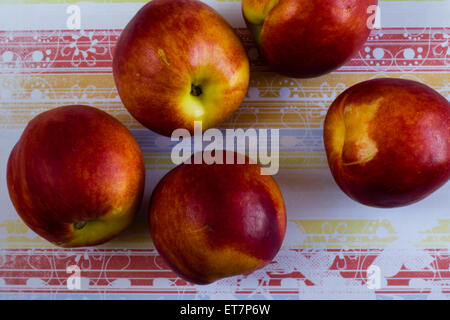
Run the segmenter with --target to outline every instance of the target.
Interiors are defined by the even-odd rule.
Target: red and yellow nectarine
[[[7,181],[10,197],[19,215],[28,226],[40,236],[57,245],[66,247],[89,246],[103,243],[117,235],[131,223],[139,207],[144,189],[145,170],[142,154],[136,141],[128,129],[116,119],[103,111],[89,106],[73,105],[60,107],[41,113],[30,121],[10,154],[7,167]]]
[[[269,67],[273,70],[284,75],[299,78],[316,77],[332,71],[342,65],[355,54],[367,39],[370,33],[370,6],[377,6],[378,0],[242,0],[242,10],[245,21]]]
[[[194,121],[202,121],[203,130],[213,127],[228,117],[238,108],[246,93],[249,80],[249,62],[241,42],[227,22],[212,8],[198,0],[153,0],[144,6],[125,27],[117,43],[113,60],[113,72],[116,85],[123,103],[130,113],[144,126],[157,133],[170,136],[175,129],[186,128],[193,134]]]
[[[200,284],[210,283],[221,278],[250,272],[264,266],[274,258],[282,245],[286,228],[286,217],[283,199],[275,180],[270,176],[260,174],[260,166],[256,164],[248,164],[248,158],[245,164],[182,164],[170,171],[158,184],[152,195],[149,212],[150,231],[152,239],[157,250],[174,271],[189,281]]]
[[[341,189],[352,198],[364,204],[377,207],[395,207],[411,204],[424,198],[447,182],[450,176],[450,104],[444,97],[428,86],[411,80],[385,78],[365,81],[347,89],[334,101],[328,111],[324,125],[324,142],[330,168],[335,180]]]

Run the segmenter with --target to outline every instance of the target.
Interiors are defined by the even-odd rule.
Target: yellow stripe
[[[327,110],[333,99],[346,88],[359,82],[376,77],[382,77],[388,75],[375,75],[371,73],[333,73],[322,77],[311,79],[291,79],[269,73],[256,73],[252,75],[251,85],[247,97],[240,108],[226,121],[218,127],[225,128],[239,127],[244,128],[252,127],[257,128],[321,128]],[[39,112],[53,108],[60,105],[73,104],[88,104],[104,110],[116,117],[128,127],[133,129],[142,128],[138,121],[134,120],[121,103],[111,74],[61,74],[23,75],[1,74],[0,79],[0,127],[5,128],[23,128]],[[449,73],[410,73],[406,75],[399,73],[389,73],[388,77],[398,77],[411,79],[423,82],[439,91],[445,96],[449,94],[448,83]]]
[[[77,4],[83,1],[77,0],[3,0],[2,3],[5,4]],[[110,4],[119,3],[145,3],[151,0],[90,0],[86,2],[95,3],[112,3]],[[384,2],[393,2],[393,1],[397,2],[401,1],[406,2],[443,2],[447,0],[378,0]],[[219,3],[228,2],[241,2],[241,0],[214,0]],[[209,1],[212,2],[214,1]]]
[[[388,219],[322,219],[312,220],[290,219],[289,223],[299,231],[298,243],[286,245],[283,248],[324,248],[328,249],[345,248],[357,248],[361,249],[384,248],[398,239],[396,230]],[[53,246],[40,237],[27,235],[29,230],[20,219],[11,219],[0,222],[0,227],[8,234],[0,240],[0,247],[14,248],[19,247],[25,247],[48,248]],[[102,248],[154,248],[148,233],[147,223],[136,221],[127,231],[116,239],[100,246]],[[450,219],[437,219],[438,225],[430,230],[420,232],[421,237],[412,245],[417,248],[447,248],[450,240]]]

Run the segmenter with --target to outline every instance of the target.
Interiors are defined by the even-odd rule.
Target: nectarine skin
[[[384,78],[362,82],[344,91],[333,103],[329,109],[324,124],[324,142],[330,168],[334,178],[339,186],[348,196],[366,205],[377,207],[396,207],[411,204],[424,198],[446,183],[450,176],[450,104],[446,99],[433,89],[416,81],[400,79],[390,79]]]
[[[202,121],[203,130],[215,126],[231,115],[239,106],[247,91],[249,79],[249,63],[244,47],[228,23],[212,8],[197,0],[153,0],[145,5],[126,26],[117,43],[113,60],[113,73],[118,92],[125,107],[142,125],[153,131],[169,137],[176,128],[187,128],[192,134],[194,129],[194,121]]]
[[[316,77],[328,73],[341,66],[354,55],[366,41],[370,33],[368,21],[370,17],[368,7],[377,5],[378,0],[242,0],[242,6],[243,16],[267,63],[272,70],[284,75],[297,78],[305,78]]]
[[[264,266],[274,258],[282,245],[286,228],[286,217],[283,199],[275,180],[270,176],[260,174],[260,166],[251,164],[182,164],[171,171],[160,181],[152,195],[149,212],[150,232],[155,246],[160,254],[176,273],[188,281],[200,284],[207,284],[221,278],[250,272]]]
[[[74,105],[54,108],[38,115],[29,122],[10,155],[7,166],[7,181],[10,197],[20,217],[34,232],[56,245],[67,247],[89,246],[103,243],[111,239],[127,227],[133,219],[139,207],[142,198],[145,178],[145,169],[142,154],[136,141],[130,132],[118,120],[101,110],[89,106]]]

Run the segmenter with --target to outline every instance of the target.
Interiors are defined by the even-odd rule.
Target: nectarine
[[[247,158],[246,164],[192,164],[182,164],[171,171],[160,181],[152,195],[149,212],[150,232],[156,249],[174,271],[188,281],[200,284],[211,283],[221,278],[250,272],[264,266],[272,260],[280,249],[284,238],[286,226],[286,217],[283,199],[277,184],[271,176],[260,174],[260,165],[250,164]]]
[[[238,108],[246,93],[249,80],[249,62],[241,42],[227,22],[211,7],[197,0],[154,0],[143,6],[125,28],[117,43],[113,60],[113,74],[122,102],[128,110],[142,125],[159,134],[170,136],[175,129],[184,128],[193,133],[194,121],[202,121],[204,130],[213,127],[228,117]]]
[[[328,73],[341,66],[355,54],[366,41],[370,33],[370,21],[372,8],[377,6],[378,0],[242,0],[242,10],[245,21],[269,67],[276,72],[290,77],[303,78],[316,77]]]
[[[352,198],[364,204],[377,207],[395,207],[411,204],[424,198],[447,182],[450,176],[450,104],[446,99],[433,89],[421,83],[411,80],[382,78],[366,81],[351,87],[338,96],[329,109],[324,124],[324,141],[329,164],[333,177],[341,189]]]
[[[116,119],[103,111],[89,106],[73,105],[60,107],[39,114],[29,122],[10,155],[7,167],[7,181],[10,197],[19,215],[28,226],[40,236],[57,245],[67,247],[89,246],[103,243],[117,235],[131,223],[139,207],[143,193],[145,173],[143,157],[137,142],[127,128]]]

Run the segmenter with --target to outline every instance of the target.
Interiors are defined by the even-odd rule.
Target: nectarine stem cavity
[[[80,221],[82,222],[78,222],[74,223],[74,228],[79,230],[83,228],[88,223],[85,221]]]
[[[192,83],[191,85],[191,89],[190,94],[194,96],[200,96],[202,93],[202,91],[201,87]]]

